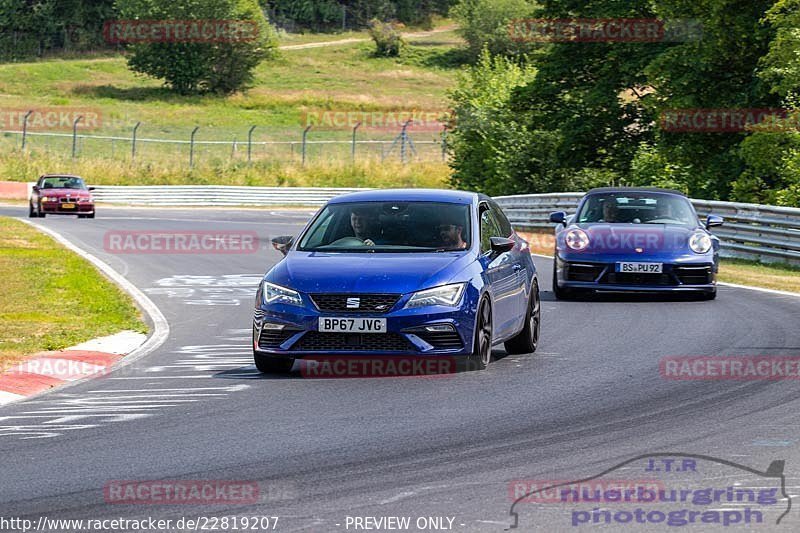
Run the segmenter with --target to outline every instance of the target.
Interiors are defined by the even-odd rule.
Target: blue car
[[[694,292],[702,299],[715,299],[717,292],[716,283],[719,261],[719,239],[710,232],[710,228],[724,224],[722,218],[710,214],[702,225],[691,202],[680,192],[651,188],[601,188],[589,191],[579,204],[576,214],[569,218],[565,212],[551,213],[550,221],[557,224],[555,243],[553,289],[556,298],[564,299],[589,291]]]
[[[487,196],[475,193],[438,190],[376,190],[343,195],[331,200],[313,217],[298,237],[273,238],[273,245],[286,256],[266,274],[257,292],[253,331],[253,348],[256,367],[263,372],[289,372],[295,359],[354,355],[416,357],[445,357],[484,370],[491,360],[492,346],[503,342],[509,354],[534,353],[539,339],[541,310],[537,274],[526,242],[517,235],[500,207]]]

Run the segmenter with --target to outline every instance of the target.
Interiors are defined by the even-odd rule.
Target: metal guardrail
[[[781,261],[800,264],[800,209],[753,204],[700,200],[691,200],[701,220],[711,213],[725,218],[724,226],[714,229],[713,233],[720,238],[722,246],[722,256],[737,257],[767,262]],[[494,199],[504,208],[514,226],[524,230],[538,230],[553,228],[553,224],[549,223],[549,214],[554,211],[573,212],[584,193],[557,193],[498,197]]]
[[[335,196],[366,189],[273,187],[201,186],[97,186],[92,194],[98,202],[117,204],[155,206],[270,206],[277,205],[320,206]]]
[[[691,200],[701,218],[712,213],[726,218],[725,225],[713,231],[721,239],[723,256],[738,257],[768,262],[781,261],[800,264],[800,209],[752,204],[699,200]],[[346,188],[239,187],[233,186],[98,186],[93,194],[99,202],[133,205],[166,206],[265,206],[278,205],[319,206],[335,196],[367,189]],[[519,229],[539,231],[552,229],[554,225],[549,222],[549,214],[554,211],[573,212],[584,193],[582,192],[538,194],[497,197],[496,201],[504,208],[512,224]]]

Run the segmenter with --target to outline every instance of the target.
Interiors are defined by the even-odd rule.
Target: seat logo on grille
[[[347,298],[346,303],[346,308],[349,309],[359,309],[360,307],[360,298]]]

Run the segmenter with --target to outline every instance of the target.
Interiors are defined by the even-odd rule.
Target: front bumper
[[[94,203],[88,203],[72,202],[73,208],[65,208],[63,203],[59,202],[41,202],[41,212],[48,214],[92,214],[95,210]]]
[[[466,296],[460,308],[436,307],[402,309],[384,314],[374,313],[351,313],[321,312],[315,309],[281,304],[277,305],[262,306],[255,311],[253,325],[253,348],[256,353],[270,356],[301,359],[307,357],[347,355],[408,356],[458,356],[471,354],[473,350],[475,315],[474,307]],[[324,317],[344,317],[355,318],[387,318],[387,333],[323,333],[318,330],[319,318]],[[426,331],[425,326],[449,326],[449,331],[435,332]]]
[[[700,261],[672,260],[635,258],[624,258],[602,261],[595,258],[587,260],[570,258],[566,260],[557,255],[555,274],[559,288],[602,291],[667,292],[713,292],[716,287],[717,266],[713,258],[702,257]],[[616,264],[621,261],[663,262],[663,272],[659,274],[637,274],[616,272]]]

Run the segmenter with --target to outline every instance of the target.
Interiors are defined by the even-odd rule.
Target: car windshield
[[[697,218],[691,205],[687,199],[676,195],[653,193],[610,193],[591,195],[583,204],[577,218],[577,223],[661,224],[668,224],[692,226],[697,225]]]
[[[73,177],[48,177],[43,180],[42,184],[42,188],[47,189],[59,188],[64,189],[76,189],[85,190],[86,186],[84,182],[81,178]]]
[[[353,252],[391,252],[400,253],[457,251],[467,249],[471,241],[470,205],[435,202],[415,202],[399,201],[391,202],[336,203],[327,206],[316,218],[302,238],[298,250],[305,251]]]

